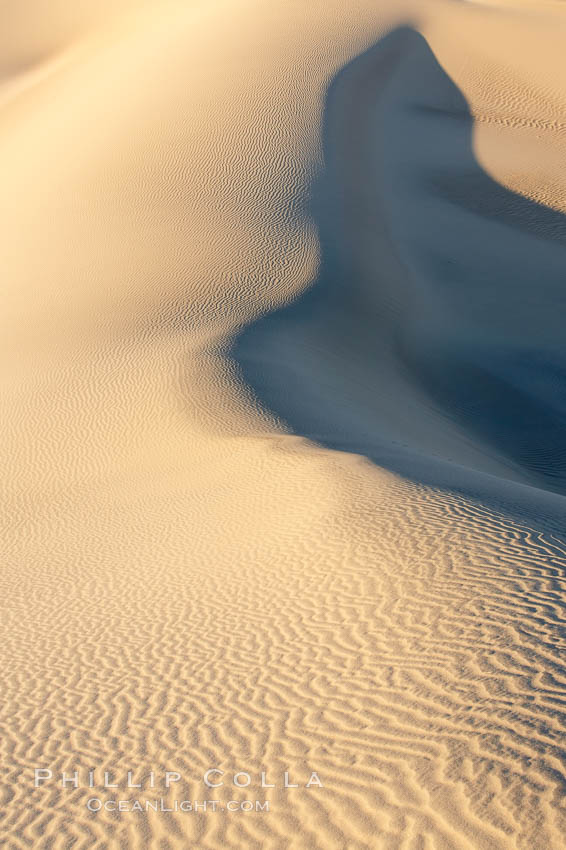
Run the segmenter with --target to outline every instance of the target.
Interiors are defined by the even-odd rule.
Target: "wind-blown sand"
[[[3,525],[0,833],[9,848],[269,848],[359,850],[562,850],[566,833],[564,610],[566,471],[565,315],[566,247],[566,13],[561,3],[358,0],[117,0],[27,1],[0,7],[0,137],[2,265],[2,504]],[[269,811],[227,811],[231,801],[269,801]],[[215,810],[174,811],[182,801],[219,800]],[[134,801],[158,800],[160,811],[132,811]],[[166,770],[180,777],[165,789]],[[124,812],[105,804],[127,800]]]

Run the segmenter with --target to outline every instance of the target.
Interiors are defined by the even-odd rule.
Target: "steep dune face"
[[[0,831],[9,848],[377,848],[383,850],[562,848],[564,823],[564,509],[561,276],[564,252],[562,17],[444,2],[423,3],[136,0],[96,2],[1,5],[0,152],[3,279],[0,297],[3,473],[0,486],[4,533],[0,743],[3,764]],[[207,770],[224,785],[203,782]]]
[[[412,286],[407,320],[400,326],[399,354],[417,381],[421,381],[433,400],[471,436],[543,485],[564,491],[565,479],[564,429],[566,424],[565,367],[562,324],[559,317],[564,301],[564,270],[566,266],[566,215],[507,190],[480,169],[472,151],[473,119],[465,102],[422,41],[411,49],[396,78],[397,120],[391,115],[389,184],[384,188],[390,201],[390,230],[397,236],[397,251],[409,267]]]
[[[504,187],[483,170],[473,151],[473,118],[465,98],[440,65],[423,37],[406,27],[393,32],[339,73],[328,94],[325,113],[325,164],[313,210],[319,221],[323,256],[320,277],[308,296],[246,333],[237,347],[249,380],[295,430],[335,447],[358,451],[399,469],[399,442],[418,451],[559,491],[564,489],[565,371],[562,310],[566,256],[566,215]],[[265,352],[278,345],[272,369],[265,368]],[[293,370],[293,392],[288,392],[289,370]],[[315,369],[309,347],[316,340]],[[336,405],[336,398],[348,398],[348,405]]]

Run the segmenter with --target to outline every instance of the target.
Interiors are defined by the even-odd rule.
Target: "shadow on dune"
[[[249,326],[235,343],[233,355],[260,400],[286,422],[291,431],[332,448],[363,454],[382,466],[420,480],[427,463],[456,464],[562,493],[566,492],[566,349],[564,311],[566,299],[566,221],[563,215],[507,190],[482,170],[473,153],[473,119],[464,97],[440,66],[423,36],[408,28],[396,30],[341,70],[328,89],[324,115],[324,170],[313,190],[312,213],[319,230],[322,260],[317,281],[299,300]]]

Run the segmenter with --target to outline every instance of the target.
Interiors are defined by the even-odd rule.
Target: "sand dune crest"
[[[6,4],[1,8],[0,121],[3,256],[2,323],[3,566],[0,833],[9,850],[80,848],[264,848],[276,850],[560,850],[566,830],[564,798],[565,615],[563,270],[565,245],[563,24],[556,10],[445,2],[263,2],[248,0]]]

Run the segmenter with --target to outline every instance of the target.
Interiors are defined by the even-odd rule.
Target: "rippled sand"
[[[25,0],[0,6],[1,333],[3,545],[0,732],[1,772],[0,834],[8,848],[156,848],[312,850],[562,850],[566,833],[565,723],[566,411],[565,283],[566,277],[566,12],[561,3],[347,0]]]

